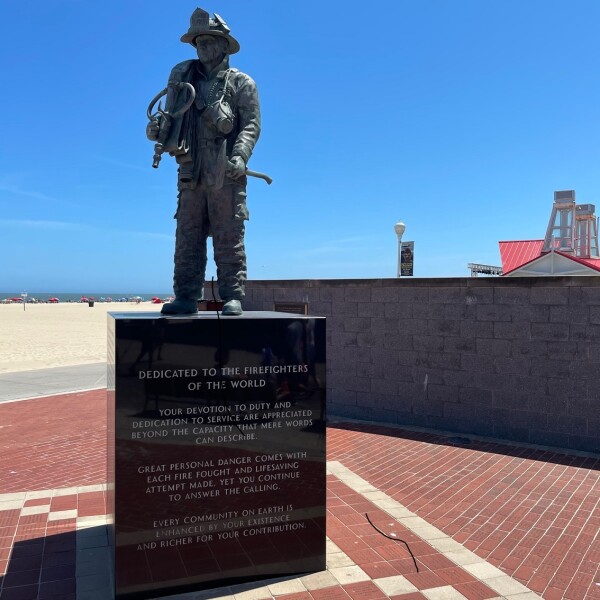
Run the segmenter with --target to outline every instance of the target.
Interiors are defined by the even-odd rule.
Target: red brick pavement
[[[13,403],[0,403],[0,457],[0,493],[87,485],[106,482],[106,390],[67,394]]]
[[[474,442],[467,446],[452,446],[444,436],[355,424],[335,424],[328,429],[329,460],[337,461],[457,541],[547,599],[583,600],[600,598],[600,506],[600,459],[488,442]],[[106,392],[93,391],[0,405],[0,494],[105,483]],[[373,579],[401,574],[419,590],[449,585],[471,600],[490,598],[490,589],[397,523],[393,524],[397,535],[408,542],[418,561],[419,574],[404,546],[380,535],[365,521],[364,512],[385,532],[391,517],[333,476],[328,477],[328,536]],[[75,518],[48,520],[48,512],[22,515],[20,510],[0,510],[0,579],[2,600],[37,598],[75,598]],[[106,514],[104,492],[89,492],[24,500],[25,510],[76,511],[78,517]],[[280,596],[284,600],[335,600],[341,598],[372,600],[389,597],[406,600],[427,598],[419,592],[387,597],[371,580]]]
[[[328,459],[337,460],[428,522],[545,598],[576,600],[600,598],[600,526],[600,458],[581,457],[556,451],[512,446],[490,442],[473,442],[466,446],[453,446],[448,443],[448,438],[430,433],[418,433],[389,428],[349,424],[342,424],[328,428]]]
[[[331,475],[328,479],[328,513],[327,532],[329,537],[357,564],[370,576],[374,578],[402,575],[419,590],[423,590],[450,585],[462,593],[470,600],[484,600],[497,597],[498,594],[480,582],[472,575],[445,558],[442,554],[409,530],[396,522],[390,524],[390,516]],[[375,527],[387,534],[394,533],[397,540],[386,538],[370,524],[366,514]],[[359,584],[354,584],[356,593],[365,588]],[[375,598],[385,598],[385,595],[377,596],[371,591]],[[411,558],[408,548],[412,551],[415,561]]]

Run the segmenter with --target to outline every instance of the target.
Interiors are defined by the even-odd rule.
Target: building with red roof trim
[[[529,240],[527,241],[509,241],[499,242],[502,264],[503,276],[520,276],[524,277],[537,276],[577,275],[588,276],[598,276],[600,272],[600,258],[581,258],[559,251],[541,252],[542,240]]]
[[[520,277],[569,275],[586,276],[597,276],[600,272],[600,257],[598,253],[598,228],[594,204],[576,205],[574,190],[556,192],[553,208],[545,239],[531,240],[499,241],[499,245],[502,264],[502,276]]]

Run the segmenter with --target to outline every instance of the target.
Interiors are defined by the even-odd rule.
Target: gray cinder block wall
[[[309,314],[327,316],[328,404],[329,414],[414,426],[419,426],[600,453],[600,277],[551,277],[547,278],[486,278],[248,281],[246,310],[272,310],[275,302],[308,302]]]

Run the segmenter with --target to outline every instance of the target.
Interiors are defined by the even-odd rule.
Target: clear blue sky
[[[578,201],[600,204],[599,40],[600,4],[597,0],[328,0],[321,2],[286,0],[210,0],[201,6],[224,17],[243,48],[230,62],[259,83],[264,129],[249,167],[269,173],[275,180],[272,187],[253,179],[248,188],[250,215],[246,236],[250,279],[394,277],[397,245],[393,224],[400,219],[407,223],[404,239],[415,241],[415,277],[467,276],[466,262],[499,263],[498,240],[543,238],[555,190],[576,189]],[[147,103],[165,85],[171,66],[194,55],[193,47],[179,42],[197,2],[136,0],[0,2],[0,65],[3,83],[0,164],[0,290],[161,292],[171,290],[176,198],[174,160],[165,155],[158,171],[151,168],[153,145],[144,137]]]

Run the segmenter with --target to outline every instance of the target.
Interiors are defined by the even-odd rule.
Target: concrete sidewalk
[[[10,401],[98,388],[106,387],[106,380],[107,368],[106,363],[96,363],[81,365],[0,374],[0,403]]]
[[[511,446],[493,441],[457,440],[431,432],[417,432],[360,423],[334,422],[328,427],[328,571],[299,578],[269,581],[177,596],[182,600],[222,599],[231,600],[413,600],[560,599],[577,600],[600,599],[600,496],[599,457],[577,455],[548,449]],[[95,390],[0,404],[0,600],[21,600],[51,598],[66,600],[105,600],[109,599],[106,521],[106,390]],[[367,521],[366,514],[374,525],[392,538],[384,537]],[[417,562],[398,539],[406,541]]]

